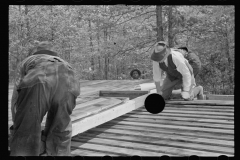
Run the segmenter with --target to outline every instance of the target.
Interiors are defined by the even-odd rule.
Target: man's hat
[[[176,49],[181,49],[187,51],[188,53],[188,48],[185,46],[181,46],[183,47],[179,47]]]
[[[156,61],[157,61],[157,62],[162,60],[167,52],[169,51],[168,46],[166,43],[167,42],[161,41],[160,41],[155,44],[153,52],[151,56],[151,60]],[[158,50],[157,46],[161,46],[162,47]]]

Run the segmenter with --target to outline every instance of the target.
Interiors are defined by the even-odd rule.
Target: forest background
[[[94,6],[80,5],[76,6],[66,5],[11,5],[9,8],[9,83],[13,82],[17,66],[34,48],[34,42],[47,40],[52,42],[54,47],[53,50],[59,53],[61,57],[70,63],[76,70],[80,80],[100,80],[131,79],[129,74],[131,70],[136,68],[140,70],[146,79],[152,79],[152,64],[149,51],[158,40],[164,40],[168,43],[170,47],[187,46],[190,50],[198,55],[202,63],[202,69],[199,75],[196,79],[197,84],[202,85],[206,91],[216,94],[234,94],[234,85],[235,41],[234,37],[235,33],[235,10],[234,6],[162,6],[112,5]]]

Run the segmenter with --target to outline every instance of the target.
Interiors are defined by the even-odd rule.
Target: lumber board
[[[120,116],[139,108],[143,106],[144,102],[145,99],[148,94],[144,94],[146,95],[143,95],[134,99],[128,101],[122,104],[120,104],[114,107],[104,111],[98,113],[93,116],[88,117],[73,121],[73,130],[72,134],[73,136],[79,133],[81,133],[89,129],[97,126],[113,119]]]
[[[80,119],[86,117],[90,115],[96,114],[100,112],[116,105],[122,103],[122,101],[121,100],[110,98],[112,99],[106,99],[103,101],[86,106],[79,108],[75,109],[71,116],[71,120],[74,121],[78,119]]]
[[[99,96],[102,97],[129,97],[130,100],[143,95],[146,94],[150,93],[147,91],[134,91],[136,90],[128,91],[121,91],[117,90],[116,92],[116,90],[112,91],[108,90],[100,90],[99,92]]]
[[[234,101],[228,100],[229,101],[225,100],[196,100],[192,101],[176,100],[169,100],[164,102],[166,102],[166,104],[174,104],[183,105],[181,104],[186,105],[194,105],[192,104],[197,105],[215,105],[219,106],[217,105],[222,106],[232,106],[234,105]]]
[[[144,122],[138,123],[136,122],[122,121],[113,120],[109,123],[118,124],[126,125],[139,126],[143,126],[147,125],[151,127],[160,128],[177,129],[187,130],[192,131],[196,131],[201,130],[206,132],[219,133],[219,132],[229,134],[234,134],[234,130],[219,129],[211,128],[197,127],[181,126],[171,125],[163,124],[159,124],[143,123]]]
[[[185,111],[195,111],[199,112],[197,111],[202,112],[202,111],[207,112],[223,112],[223,111],[227,113],[234,113],[234,110],[230,108],[225,108],[221,109],[217,108],[205,108],[201,107],[203,108],[199,107],[192,108],[190,107],[184,107],[182,108],[178,108],[178,110]],[[176,110],[176,108],[169,106],[168,106],[164,109],[169,110]]]
[[[120,155],[110,153],[102,152],[92,151],[88,149],[89,150],[85,149],[80,148],[82,149],[76,149],[72,148],[71,152],[71,156],[101,156],[101,157],[109,155],[107,156],[118,156]]]
[[[206,97],[207,100],[234,100],[234,95],[219,95],[207,94]]]
[[[159,133],[171,135],[188,136],[190,136],[204,138],[218,139],[221,140],[234,141],[234,138],[232,134],[217,133],[205,132],[200,130],[198,131],[189,132],[188,130],[183,130],[176,128],[177,129],[159,128],[144,126],[138,126],[124,125],[118,124],[106,123],[96,127],[99,128],[108,128],[117,129],[135,131],[140,132],[144,130],[146,130],[153,133]],[[90,130],[87,132],[96,132],[91,130]],[[151,139],[151,137],[148,138]],[[105,133],[104,131],[103,133]]]
[[[104,123],[113,119],[130,111],[134,109],[135,107],[134,102],[130,100],[126,102],[126,103],[118,105],[113,108],[100,112],[94,116],[85,117],[85,118],[74,121],[72,123],[73,128],[72,133],[73,136],[83,132],[94,127]]]
[[[218,153],[203,151],[198,151],[189,149],[177,148],[166,146],[161,146],[149,144],[137,143],[127,141],[123,141],[115,139],[114,140],[110,139],[106,139],[96,138],[93,136],[83,135],[85,136],[80,136],[77,138],[73,139],[75,143],[76,142],[85,142],[97,144],[106,144],[107,146],[111,146],[128,148],[132,148],[135,150],[145,151],[149,151],[155,153],[160,153],[161,155],[166,154],[170,154],[178,156],[201,155],[199,156],[219,156],[219,154]]]
[[[176,113],[170,113],[162,112],[160,113],[162,117],[163,116],[176,117],[174,116],[183,117],[189,117],[187,118],[192,117],[201,118],[216,119],[220,119],[225,120],[234,121],[234,117],[224,116],[220,115],[222,116],[217,115],[213,115],[197,114],[192,114]],[[130,113],[127,114],[136,114],[145,115],[149,115],[149,112],[142,112],[138,111],[134,111]]]
[[[206,110],[204,109],[209,110],[220,110],[225,112],[226,111],[234,111],[234,106],[215,106],[209,105],[211,106],[205,105],[183,105],[171,104],[167,104],[165,105],[166,109],[172,109],[172,108],[176,109],[180,109],[182,110],[187,109],[187,110],[191,109],[195,110],[199,109]]]
[[[72,141],[71,146],[72,144],[72,147],[81,149],[82,148],[94,150],[104,152],[110,152],[114,154],[120,154],[124,156],[130,156],[134,155],[143,156],[149,155],[154,156],[159,156],[166,155],[163,153],[159,153],[147,151],[141,150],[132,149],[130,148],[120,147],[109,145],[102,144],[90,143],[86,143],[86,141],[82,140],[84,141]],[[173,156],[175,155],[171,155],[169,156]]]
[[[164,113],[176,113],[191,114],[197,114],[212,115],[217,115],[230,116],[234,116],[234,113],[224,112],[218,112],[214,111],[210,112],[198,110],[194,111],[182,110],[171,110],[165,109],[159,114]],[[141,109],[144,110],[146,111],[146,109]]]
[[[136,148],[149,149],[147,150],[158,152],[158,151],[172,154],[181,155],[192,155],[196,153],[196,149],[198,151],[197,155],[208,154],[212,154],[211,152],[219,154],[226,154],[233,155],[234,151],[233,148],[222,147],[218,146],[212,146],[200,144],[192,143],[186,143],[175,141],[162,140],[161,138],[153,138],[151,139],[144,137],[135,136],[123,135],[108,133],[91,132],[87,132],[81,134],[77,137],[72,140],[76,140],[84,138],[86,137],[92,140],[97,138],[100,140],[109,140],[118,141],[122,144],[122,142],[129,142],[124,144],[123,145],[128,146],[126,145],[133,147],[133,144]],[[101,142],[104,143],[106,142]]]
[[[74,109],[73,112],[76,110],[80,109],[78,108],[83,108],[87,106],[95,104],[100,103],[104,101],[105,101],[109,100],[105,98],[97,98],[97,99],[89,101],[87,101],[84,103],[77,104]]]
[[[169,125],[187,126],[203,127],[207,128],[211,128],[228,129],[232,129],[232,130],[234,129],[234,125],[228,124],[216,124],[208,123],[196,122],[180,121],[180,122],[175,120],[171,120],[155,119],[149,119],[133,118],[126,118],[121,121],[124,121],[137,122],[142,123],[140,122],[146,123],[150,123],[155,124],[153,123],[157,124],[157,123]],[[117,118],[114,120],[118,120]]]
[[[159,138],[169,140],[174,140],[184,142],[188,142],[201,144],[212,145],[219,145],[227,147],[234,147],[234,143],[233,141],[221,140],[209,138],[201,138],[193,136],[188,136],[170,135],[158,133],[154,133],[147,131],[149,130],[136,131],[124,130],[120,129],[104,128],[100,128],[96,127],[98,128],[92,128],[92,131],[98,131],[102,132],[119,134],[136,136],[151,137],[155,138]]]
[[[130,117],[137,118],[148,119],[165,120],[184,122],[186,121],[189,122],[203,122],[213,124],[229,124],[233,125],[234,123],[234,121],[227,121],[229,120],[216,119],[218,120],[214,119],[199,118],[193,117],[189,118],[185,117],[174,117],[164,116],[160,115],[162,116],[154,115],[147,115],[131,114],[126,114],[121,117]]]

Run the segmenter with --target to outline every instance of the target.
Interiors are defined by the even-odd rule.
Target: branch
[[[135,47],[129,48],[123,51],[123,50],[118,51],[117,53],[112,56],[113,57],[114,57],[120,53],[123,54],[129,51],[131,51],[135,49],[140,46],[144,46],[145,45],[153,41],[156,41],[154,40],[156,39],[152,40],[151,38],[151,40],[144,42],[138,43]],[[154,44],[151,46],[152,47]],[[142,47],[142,48],[143,48],[144,47]]]
[[[154,11],[148,11],[150,12],[146,12],[141,14],[134,17],[132,17],[129,19],[118,24],[115,25],[119,25],[129,21],[133,19],[141,16],[145,14],[151,13],[152,12],[156,12]]]

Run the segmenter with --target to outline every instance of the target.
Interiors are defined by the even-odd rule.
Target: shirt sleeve
[[[177,56],[173,55],[172,58],[173,56],[173,61],[176,66],[178,71],[182,74],[183,88],[184,91],[190,91],[192,78],[191,75],[190,71],[185,62],[185,58],[184,57],[179,55],[180,56]]]
[[[161,80],[162,70],[159,66],[159,63],[154,61],[152,61],[153,65],[153,80],[156,82],[160,82],[161,84]]]

